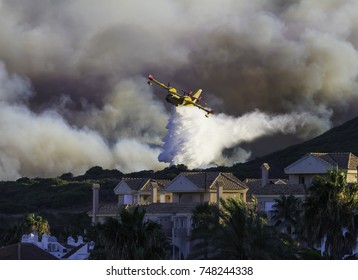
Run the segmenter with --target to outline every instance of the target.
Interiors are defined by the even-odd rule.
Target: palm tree
[[[300,247],[298,242],[291,239],[277,232],[275,228],[267,225],[267,221],[257,211],[257,203],[248,204],[241,200],[237,200],[233,198],[225,200],[221,200],[221,207],[219,210],[217,206],[206,203],[199,205],[193,212],[193,227],[191,239],[195,241],[194,251],[191,255],[192,258],[231,259],[301,259],[307,256],[311,259],[315,257],[308,251]]]
[[[217,257],[221,259],[258,259],[262,258],[265,259],[269,258],[265,252],[266,241],[268,240],[268,232],[263,220],[257,213],[256,209],[248,207],[246,203],[241,200],[230,199],[221,202],[222,208],[220,212],[220,218],[222,219],[223,229],[220,233],[220,237],[216,245],[218,246],[218,253]]]
[[[190,239],[193,243],[192,247],[192,251],[189,258],[200,259],[209,259],[209,254],[213,249],[214,240],[220,228],[219,219],[219,213],[218,208],[216,205],[205,202],[200,204],[193,210],[192,223],[192,230],[191,234]]]
[[[351,253],[353,249],[356,245],[358,232],[358,183],[347,184],[346,179],[346,173],[340,170],[336,169],[328,172],[326,177],[317,177],[310,188],[309,193],[304,204],[304,233],[307,240],[310,245],[318,244],[322,244],[325,254],[332,259],[341,259],[347,254]]]
[[[299,221],[302,206],[301,208],[302,201],[298,198],[292,195],[287,196],[281,195],[278,199],[274,199],[276,203],[273,206],[273,214],[272,218],[275,223],[274,226],[278,228],[281,232],[286,233],[291,236],[293,234],[293,230],[296,228]]]
[[[39,237],[42,238],[40,237],[44,234],[50,234],[50,228],[49,224],[47,220],[42,218],[40,215],[35,216],[35,214],[33,213],[28,214],[28,215],[23,223],[23,232],[26,233],[30,233],[34,231],[37,231]]]
[[[266,221],[257,211],[257,206],[255,203],[249,205],[241,200],[237,200],[233,198],[221,201],[222,208],[220,210],[221,228],[215,238],[215,244],[216,252],[215,259],[292,259],[296,258],[295,253],[291,244],[287,244],[273,228],[268,226]]]
[[[104,225],[100,225],[98,228],[100,238],[99,242],[103,244],[105,259],[123,259],[136,260],[143,259],[147,260],[152,259],[168,259],[169,243],[167,238],[161,228],[160,224],[150,221],[144,221],[145,211],[140,209],[139,206],[130,211],[124,208],[121,211],[118,219],[111,218],[106,221]]]

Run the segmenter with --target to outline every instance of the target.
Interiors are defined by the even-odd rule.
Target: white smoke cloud
[[[118,168],[124,172],[138,171],[142,169],[158,169],[167,166],[158,162],[157,158],[160,152],[158,148],[147,145],[145,136],[141,141],[137,139],[118,139],[112,144],[107,142],[105,138],[97,131],[84,126],[78,127],[71,125],[53,109],[38,113],[33,112],[23,104],[17,104],[13,101],[25,100],[31,92],[31,86],[28,80],[15,75],[9,75],[4,67],[0,63],[0,129],[1,133],[0,142],[0,180],[12,180],[24,176],[34,177],[39,176],[57,176],[63,173],[71,172],[77,175],[82,174],[90,168],[97,165],[107,168]],[[133,98],[135,87],[130,81],[123,84],[127,88],[118,91],[128,93],[117,101],[122,102],[133,115],[131,120],[126,119],[123,121],[131,121],[135,124],[147,121],[151,122],[156,110],[163,114],[160,106],[148,97],[146,104],[148,108],[153,110],[153,117],[146,111],[141,113],[141,105],[136,109],[129,104],[137,100]],[[111,120],[108,111],[113,111],[114,119],[120,121],[123,117],[116,105],[116,101],[112,99],[113,102],[106,104],[103,112],[92,111],[91,115],[107,115],[98,117],[98,123]],[[155,123],[153,124],[154,136],[157,132]],[[106,123],[107,127],[114,124]],[[139,130],[144,128],[139,126]]]
[[[92,108],[86,112],[81,117],[81,123],[97,131],[107,139],[115,142],[119,138],[134,138],[148,144],[161,144],[161,137],[165,132],[165,125],[168,119],[168,115],[164,107],[163,103],[155,99],[147,84],[147,80],[142,77],[134,77],[132,78],[123,80],[115,86],[111,93],[104,98],[104,104],[101,109]]]
[[[293,134],[305,129],[306,124],[312,124],[314,118],[318,129],[317,133],[320,133],[319,129],[323,127],[324,120],[320,120],[306,113],[298,114],[297,113],[278,115],[269,115],[259,111],[255,111],[236,118],[224,114],[212,115],[207,119],[203,112],[194,107],[179,107],[172,111],[171,117],[167,126],[168,132],[164,139],[164,150],[158,157],[159,161],[171,163],[171,165],[182,164],[188,165],[189,169],[200,168],[211,164],[224,165],[230,165],[236,162],[242,162],[247,160],[250,155],[250,151],[246,151],[241,148],[237,148],[234,154],[229,157],[223,155],[224,150],[235,147],[240,144],[246,142],[250,142],[262,136],[272,135],[276,133]]]
[[[38,176],[57,176],[63,173],[70,172],[74,174],[82,174],[91,167],[99,165],[105,168],[117,168],[124,172],[138,171],[143,169],[150,170],[163,168],[167,165],[158,163],[157,158],[160,152],[158,148],[152,147],[136,139],[123,139],[111,146],[96,131],[83,128],[78,128],[71,126],[54,111],[50,111],[40,114],[34,114],[25,107],[0,103],[0,130],[3,134],[0,138],[0,179],[5,180],[10,180],[25,176],[33,177]]]
[[[309,138],[355,116],[358,103],[358,0],[345,1],[341,0],[318,1],[302,0],[289,1],[277,0],[262,1],[212,0],[144,1],[136,0],[126,1],[108,0],[104,3],[96,0],[57,1],[53,0],[0,0],[0,57],[4,64],[0,63],[0,102],[11,123],[2,122],[0,133],[7,136],[0,147],[1,167],[5,179],[20,176],[58,175],[63,172],[79,172],[94,164],[109,168],[119,166],[127,171],[162,167],[156,159],[162,139],[165,135],[165,126],[168,116],[159,92],[154,93],[147,89],[143,77],[150,73],[158,74],[158,78],[175,83],[182,89],[201,88],[211,107],[236,117],[222,117],[235,125],[242,124],[246,116],[256,115],[268,126],[261,126],[247,136],[244,129],[233,143],[221,141],[212,136],[218,146],[210,157],[199,162],[228,163],[248,159],[250,152],[234,145],[282,130],[269,124],[281,116],[287,121],[283,133],[292,133],[304,139]],[[45,147],[51,143],[63,144],[36,127],[35,123],[43,123],[44,128],[51,123],[74,143],[85,137],[90,147],[109,156],[104,158],[91,152],[87,155],[80,149],[46,149],[46,156],[52,163],[47,166],[44,159],[35,162],[26,158],[24,151],[30,149],[37,151],[36,142]],[[288,116],[294,119],[304,118],[305,126],[289,130]],[[175,149],[166,147],[168,162],[178,162]],[[22,144],[11,131],[35,140],[31,144]],[[201,145],[193,133],[193,138],[187,137],[189,148]],[[22,118],[27,125],[22,132],[10,127],[21,126]],[[221,152],[229,147],[236,156],[228,156]],[[55,158],[76,158],[72,164],[63,159],[61,164]],[[127,147],[133,146],[132,154],[117,147]],[[145,155],[142,166],[137,151]],[[220,122],[222,114],[209,119]],[[132,158],[132,165],[125,157]],[[271,152],[269,144],[266,153]]]
[[[144,170],[159,170],[167,167],[167,164],[158,162],[157,158],[162,150],[159,148],[151,147],[147,144],[140,142],[136,139],[120,139],[116,144],[113,150],[114,156],[117,163],[116,168],[125,172],[132,172]]]
[[[0,60],[0,102],[17,103],[21,103],[27,100],[32,94],[31,84],[29,80],[23,77],[21,77],[15,74],[9,75],[5,67],[4,63]]]
[[[83,172],[92,166],[97,165],[110,166],[112,158],[110,151],[101,137],[93,131],[82,130],[76,129],[70,126],[54,112],[48,112],[38,115],[31,112],[25,107],[0,103],[0,131],[2,131],[2,136],[0,139],[1,158],[0,175],[2,179],[15,179],[22,176],[48,176],[59,175],[59,172],[72,172],[76,174]]]

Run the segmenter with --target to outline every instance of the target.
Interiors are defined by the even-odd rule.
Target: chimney
[[[269,164],[268,163],[264,163],[261,165],[262,175],[262,187],[266,186],[268,184],[269,180],[269,172],[268,172],[270,168]]]
[[[216,201],[217,199],[217,206],[219,206],[220,202],[220,198],[222,197],[223,191],[223,181],[219,180],[216,181],[216,187],[217,191],[216,193],[217,197]]]
[[[93,212],[92,223],[95,224],[97,223],[97,215],[99,207],[99,193],[100,185],[98,184],[94,184],[92,185],[93,193]]]
[[[151,183],[152,187],[151,192],[151,202],[153,203],[157,203],[158,201],[158,186],[157,182],[153,180]]]

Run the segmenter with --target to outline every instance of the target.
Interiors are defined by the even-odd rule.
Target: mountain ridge
[[[336,152],[350,152],[358,156],[358,117],[356,117],[340,125],[335,127],[316,137],[298,144],[296,144],[244,163],[239,163],[228,169],[242,179],[249,177],[258,178],[261,176],[261,172],[260,168],[261,164],[265,162],[270,165],[270,178],[283,178],[287,177],[283,170],[286,167],[307,153],[314,152],[327,152],[331,153]]]

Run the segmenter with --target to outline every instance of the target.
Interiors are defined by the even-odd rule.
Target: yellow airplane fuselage
[[[165,97],[166,101],[174,105],[175,106],[195,106],[202,110],[206,112],[206,117],[208,117],[208,115],[213,113],[213,111],[198,104],[197,105],[197,101],[201,99],[200,95],[202,91],[203,90],[199,89],[192,95],[190,92],[188,95],[183,95],[179,94],[175,88],[168,86],[170,85],[167,86],[155,79],[154,79],[153,75],[149,75],[148,78],[149,79],[148,83],[150,86],[153,82],[154,83],[162,87],[168,91],[170,93]]]

